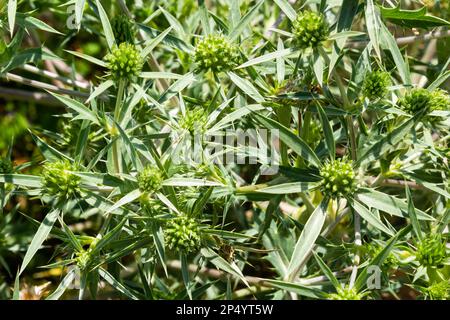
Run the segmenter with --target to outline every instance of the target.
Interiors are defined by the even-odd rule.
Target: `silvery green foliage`
[[[63,130],[52,132],[52,128],[30,128],[29,135],[37,149],[29,163],[19,162],[11,148],[0,156],[0,279],[15,268],[2,258],[3,253],[23,257],[16,280],[22,283],[48,260],[47,268],[63,272],[46,297],[50,299],[68,298],[93,299],[106,294],[104,283],[115,289],[113,297],[133,299],[214,299],[233,298],[290,299],[376,299],[412,288],[419,299],[448,299],[449,283],[448,223],[450,215],[448,62],[438,55],[429,62],[418,63],[427,49],[421,36],[398,47],[396,39],[416,28],[422,32],[450,24],[436,7],[424,17],[408,8],[384,8],[380,1],[323,1],[319,3],[300,1],[205,1],[102,1],[75,1],[75,18],[60,9],[54,9],[55,21],[38,21],[46,11],[25,3],[1,8],[0,76],[38,91],[46,90],[41,108],[57,104],[60,109],[51,109],[59,116]],[[32,233],[24,237],[12,219],[18,198],[38,199],[40,215],[23,210]],[[70,73],[43,72],[48,62],[61,66],[74,60]],[[31,34],[38,32],[45,45],[29,48]],[[86,39],[100,44],[99,50],[88,55]],[[77,23],[70,30],[58,20],[73,19]],[[10,289],[0,286],[0,297],[10,296]],[[48,0],[56,8],[64,8],[64,1]],[[206,269],[220,269],[218,278]],[[79,287],[71,282],[78,276]],[[36,73],[31,82],[29,72]]]

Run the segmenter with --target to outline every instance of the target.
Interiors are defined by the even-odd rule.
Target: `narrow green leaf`
[[[250,60],[242,64],[235,69],[247,68],[246,67],[255,65],[259,64],[279,58],[283,57],[295,52],[296,51],[290,48],[288,49],[284,49],[269,53],[259,57]]]
[[[109,49],[112,49],[115,44],[115,40],[113,32],[108,18],[106,13],[99,0],[96,0],[96,4],[98,9],[99,14],[103,29]]]
[[[103,268],[99,268],[99,275],[109,284],[118,291],[120,292],[129,298],[133,300],[139,300],[139,298],[135,295],[128,289],[111,275],[111,274],[104,269]]]
[[[62,35],[64,34],[60,32],[55,29],[44,22],[36,18],[22,14],[17,14],[17,23],[22,26],[26,28],[31,28],[40,30],[56,34]]]
[[[40,248],[42,244],[46,239],[50,232],[56,220],[58,219],[60,212],[59,210],[54,210],[49,213],[45,217],[33,238],[29,247],[23,259],[22,264],[20,268],[19,274],[21,274],[25,269],[36,253]]]
[[[314,211],[309,218],[304,227],[296,244],[289,264],[288,271],[289,278],[291,279],[295,277],[297,272],[299,272],[298,268],[303,264],[311,252],[314,246],[315,242],[319,236],[325,220],[327,213],[327,208],[329,200],[326,198],[324,198],[318,207]]]
[[[264,98],[259,92],[253,85],[253,84],[249,81],[240,77],[234,73],[232,72],[228,72],[228,74],[232,82],[240,89],[246,94],[256,101],[256,102],[260,103],[264,101]]]
[[[170,86],[161,96],[158,100],[158,103],[162,103],[170,99],[179,93],[187,87],[196,81],[196,79],[194,73],[190,72],[185,75]]]
[[[114,210],[127,204],[134,201],[140,197],[142,193],[141,192],[139,189],[135,189],[127,194],[119,200],[104,213],[107,214],[114,211]]]
[[[332,271],[325,262],[321,259],[319,255],[318,255],[313,251],[314,256],[318,264],[322,271],[325,275],[330,281],[333,285],[335,289],[338,289],[342,287],[340,283]]]
[[[287,0],[274,0],[274,1],[280,8],[283,12],[288,18],[289,20],[293,21],[296,19],[297,15],[296,11],[293,8]]]
[[[242,273],[242,272],[237,266],[234,262],[232,263],[227,262],[224,258],[220,257],[216,252],[209,248],[202,248],[201,253],[206,259],[212,263],[218,268],[239,278],[242,282],[248,286],[250,286]]]
[[[97,118],[97,116],[94,112],[94,111],[88,109],[88,108],[78,101],[67,97],[65,96],[50,92],[48,92],[60,101],[69,108],[79,114],[73,119],[83,119],[88,120],[96,124],[100,124]]]
[[[88,55],[80,52],[67,50],[63,50],[70,53],[72,53],[71,54],[86,60],[99,66],[107,68],[107,63],[103,61]]]
[[[46,297],[46,300],[58,300],[64,293],[69,287],[71,285],[72,285],[76,278],[77,272],[79,272],[77,268],[71,268],[64,278],[62,280],[56,289],[50,295]]]
[[[185,178],[170,178],[166,180],[163,183],[164,186],[175,186],[179,187],[181,186],[185,187],[202,186],[223,186],[222,184],[217,182],[205,180],[206,179]]]
[[[32,137],[42,154],[46,160],[52,161],[56,161],[64,159],[66,159],[70,161],[74,160],[59,151],[48,144],[36,135],[33,132],[29,131]]]
[[[368,34],[373,47],[380,61],[382,60],[381,55],[380,44],[380,35],[379,33],[381,28],[382,22],[380,17],[380,13],[379,8],[375,5],[373,0],[367,0],[366,4],[365,15]]]
[[[14,287],[12,300],[20,300],[20,276],[19,272],[17,272],[14,283]]]
[[[140,75],[141,78],[148,79],[178,79],[176,80],[183,78],[183,75],[167,72],[142,72]]]
[[[76,0],[75,5],[75,20],[78,31],[80,29],[82,17],[86,0]]]
[[[259,9],[264,2],[264,0],[261,0],[250,9],[246,15],[242,17],[242,18],[236,26],[231,31],[229,35],[230,39],[234,40],[235,39],[240,36],[243,31],[252,20],[258,12]]]
[[[408,213],[413,229],[414,232],[418,240],[422,240],[422,234],[420,226],[416,212],[414,205],[413,200],[411,193],[410,188],[405,184],[406,193],[408,206]]]
[[[299,155],[303,157],[307,161],[313,164],[318,167],[322,166],[321,162],[313,150],[309,147],[307,143],[300,138],[287,128],[278,123],[278,122],[271,119],[263,116],[257,113],[253,113],[255,119],[268,129],[275,129],[279,131],[280,139],[288,146]]]
[[[87,104],[103,93],[112,86],[114,85],[114,84],[113,80],[108,80],[104,82],[103,82],[97,87],[95,89],[88,98],[85,103]]]
[[[266,283],[272,287],[291,292],[298,294],[298,295],[314,299],[325,299],[325,294],[320,291],[320,290],[306,286],[296,283],[277,280],[268,279],[264,279],[264,283]]]
[[[148,42],[144,48],[140,53],[141,57],[146,58],[157,45],[161,42],[162,42],[165,37],[169,34],[172,29],[172,27],[170,27],[168,28],[153,39],[152,39],[149,41]]]
[[[360,201],[370,208],[375,208],[379,210],[390,214],[395,216],[402,217],[408,217],[408,207],[407,203],[403,200],[387,194],[371,189],[365,188],[361,188],[356,195],[356,199]],[[424,212],[416,208],[416,212],[418,219],[423,220],[427,220],[432,221],[435,219]]]
[[[394,37],[387,27],[382,23],[379,30],[380,42],[381,47],[385,49],[390,51],[396,65],[398,71],[402,80],[405,85],[411,85],[411,78],[409,69],[402,55]]]
[[[441,26],[449,26],[450,22],[438,17],[428,14],[425,6],[421,8],[413,10],[402,10],[399,6],[392,8],[380,7],[382,17],[389,20],[391,22],[400,26],[410,28],[433,28]]]
[[[13,55],[13,56],[3,68],[0,73],[5,73],[18,67],[31,63],[36,64],[42,61],[47,60],[51,61],[56,60],[62,60],[58,56],[48,51],[41,48],[30,48],[32,49],[27,49]]]
[[[8,3],[8,23],[11,37],[13,37],[14,31],[15,22],[17,7],[17,0],[9,0]]]
[[[180,253],[181,268],[183,281],[184,282],[185,288],[188,294],[190,299],[192,300],[192,296],[190,279],[189,274],[189,266],[186,255],[185,253]]]
[[[328,149],[330,158],[335,159],[336,149],[332,128],[328,119],[322,107],[318,104],[317,103],[317,108],[319,116],[321,122],[325,137],[325,141]]]
[[[377,142],[367,150],[359,158],[356,164],[357,166],[361,166],[371,161],[378,159],[386,153],[390,149],[394,148],[398,143],[404,139],[404,138],[414,126],[415,122],[415,118],[411,118],[396,128],[391,132],[383,138]]]
[[[0,183],[10,183],[15,185],[29,187],[34,188],[38,188],[42,187],[41,177],[37,176],[21,174],[0,174]]]
[[[378,229],[383,232],[384,232],[390,236],[392,236],[395,234],[389,228],[385,226],[378,216],[377,216],[370,210],[366,208],[356,200],[351,200],[351,205],[358,214],[365,220],[370,224]]]
[[[290,183],[286,183],[270,186],[262,189],[256,190],[259,192],[273,194],[287,194],[298,193],[308,191],[318,186],[318,183],[306,182],[292,182]]]

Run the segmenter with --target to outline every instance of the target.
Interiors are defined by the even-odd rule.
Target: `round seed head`
[[[363,297],[363,295],[357,292],[358,291],[354,288],[345,287],[343,288],[339,288],[337,289],[337,293],[329,294],[328,297],[329,300],[361,300]]]
[[[195,219],[185,216],[179,216],[175,218],[168,221],[164,230],[165,242],[169,249],[176,250],[174,251],[187,253],[194,252],[200,246],[201,242],[201,230],[199,224]]]
[[[304,49],[309,47],[313,48],[317,47],[320,43],[328,38],[329,32],[329,27],[326,21],[324,16],[322,14],[310,11],[304,11],[299,13],[296,19],[293,23],[294,44],[301,49]]]
[[[390,77],[388,73],[383,71],[377,71],[366,74],[363,85],[363,92],[364,96],[371,100],[374,100],[382,98],[386,95],[388,91],[387,89],[391,82]]]
[[[4,158],[0,158],[0,174],[6,174],[13,173],[13,164],[10,159]]]
[[[430,110],[432,111],[437,110],[446,111],[450,109],[450,97],[447,91],[440,89],[436,89],[431,92],[430,106]]]
[[[110,75],[116,80],[132,80],[138,76],[142,70],[143,62],[139,52],[135,46],[129,43],[123,42],[118,47],[114,47],[111,52],[105,58]]]
[[[76,166],[71,163],[67,160],[62,160],[54,162],[47,162],[44,166],[42,174],[43,193],[47,195],[56,197],[59,199],[69,199],[74,197],[79,193],[80,177],[72,173],[73,171],[77,171]]]
[[[432,234],[427,237],[420,242],[417,248],[416,257],[420,264],[427,267],[442,268],[443,264],[447,258],[446,246],[440,235],[436,234]]]
[[[434,300],[448,300],[450,297],[450,283],[447,279],[447,281],[438,282],[431,285],[427,288],[425,294],[429,299]]]
[[[355,172],[353,170],[352,166],[352,162],[344,159],[338,159],[325,164],[320,171],[320,175],[323,179],[321,185],[322,191],[327,195],[334,198],[345,196],[349,195],[355,190],[357,185]]]
[[[206,125],[208,120],[208,116],[206,112],[203,108],[199,107],[195,107],[194,109],[187,109],[185,115],[180,119],[179,123],[180,127],[188,131],[192,134],[197,133],[201,133],[205,132],[207,128]]]
[[[424,112],[427,113],[430,111],[430,107],[431,95],[429,91],[425,89],[420,88],[412,90],[403,97],[399,102],[399,106],[405,111],[413,115],[425,110]]]
[[[162,183],[164,179],[163,175],[159,168],[155,166],[147,166],[137,177],[139,188],[142,192],[152,193],[158,191],[162,187]]]
[[[226,37],[222,35],[215,35],[211,34],[208,35],[198,42],[195,51],[194,59],[198,66],[198,69],[202,71],[206,71],[210,70],[215,73],[218,73],[224,71],[228,71],[238,65],[239,61],[239,50],[237,45],[233,43]]]

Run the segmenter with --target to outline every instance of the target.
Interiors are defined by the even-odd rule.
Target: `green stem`
[[[119,124],[120,119],[121,107],[124,93],[126,84],[126,80],[120,80],[118,90],[114,112],[114,121]],[[121,155],[119,151],[119,142],[117,139],[112,146],[113,159],[115,171],[117,173],[121,173],[122,171],[121,159]],[[113,127],[114,128],[113,133],[116,134],[117,132],[116,124],[114,122]]]
[[[276,112],[279,122],[288,129],[290,127],[291,117],[291,107],[289,106],[284,106],[276,109]],[[289,165],[288,150],[287,146],[284,142],[280,140],[280,148],[281,160],[283,165],[287,166]]]

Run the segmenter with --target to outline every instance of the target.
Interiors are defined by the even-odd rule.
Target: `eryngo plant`
[[[47,299],[77,298],[180,299],[214,299],[231,298],[356,300],[411,296],[426,299],[448,299],[449,281],[448,223],[449,219],[449,104],[447,63],[440,52],[428,62],[422,36],[399,39],[416,22],[378,16],[375,22],[367,12],[383,12],[375,1],[367,1],[352,9],[336,7],[334,1],[292,6],[286,1],[239,2],[231,6],[224,2],[168,1],[159,4],[95,0],[78,9],[74,31],[56,30],[58,23],[35,22],[40,13],[25,2],[18,7],[17,20],[0,8],[3,42],[0,74],[10,82],[46,90],[37,102],[59,116],[59,128],[42,120],[31,127],[25,145],[36,147],[25,156],[19,141],[0,153],[0,252],[24,258],[16,280],[5,274],[9,286],[31,279],[42,261],[48,261],[50,288]],[[444,26],[446,17],[431,12],[414,28]],[[28,47],[37,29],[48,49]],[[16,222],[27,224],[29,243],[25,243]],[[19,198],[25,222],[14,216]],[[0,259],[0,272],[17,268]],[[38,208],[22,208],[25,196]],[[11,290],[0,287],[0,297],[11,296]],[[69,74],[64,63],[75,60]],[[83,43],[94,40],[98,51]],[[409,47],[405,56],[396,43]],[[432,69],[415,73],[429,63]],[[434,32],[426,37],[448,36]]]

